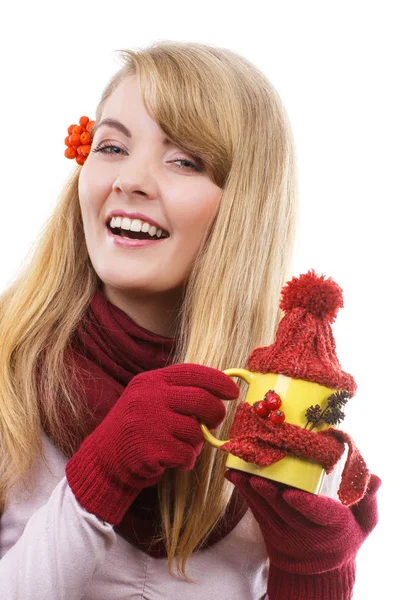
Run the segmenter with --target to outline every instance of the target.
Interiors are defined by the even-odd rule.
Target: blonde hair
[[[290,276],[297,220],[297,176],[292,131],[280,97],[265,75],[244,58],[230,50],[197,43],[161,41],[138,51],[120,50],[123,65],[105,88],[96,112],[96,121],[100,120],[104,103],[126,76],[139,72],[142,97],[148,112],[169,138],[181,148],[202,160],[211,178],[222,190],[220,210],[203,243],[188,280],[180,315],[179,346],[173,361],[200,363],[220,369],[244,366],[253,347],[272,343],[281,314],[278,305],[281,287]],[[91,264],[86,246],[78,198],[79,167],[77,166],[39,237],[30,260],[0,299],[0,506],[11,486],[25,475],[41,451],[41,422],[45,419],[53,440],[70,457],[86,434],[84,425],[87,408],[72,387],[75,375],[65,371],[64,353],[73,332],[86,310],[100,281]],[[169,569],[176,557],[179,574],[185,576],[185,565],[192,552],[201,547],[223,514],[233,488],[224,478],[224,454],[206,444],[192,472],[168,471],[158,486]],[[64,431],[55,397],[76,419],[76,429]],[[227,416],[217,435],[227,440],[237,403],[227,403]]]

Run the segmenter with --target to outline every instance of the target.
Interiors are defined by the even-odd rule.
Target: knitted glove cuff
[[[337,569],[312,575],[295,574],[282,571],[278,568],[271,564],[270,566],[268,580],[268,600],[351,600],[355,579],[355,574],[356,568],[355,561],[351,561]]]
[[[66,476],[70,487],[80,505],[89,512],[94,514],[99,518],[113,525],[119,524],[132,502],[144,487],[143,482],[138,478],[137,482],[131,481],[129,487],[124,486],[110,473],[104,472],[104,468],[97,459],[95,446],[84,442],[78,452],[73,455],[66,465]],[[150,479],[145,485],[151,485]]]

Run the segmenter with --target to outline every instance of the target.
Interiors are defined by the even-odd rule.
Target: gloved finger
[[[365,496],[356,504],[351,507],[352,512],[360,526],[366,534],[371,533],[378,521],[378,516],[377,493],[382,483],[381,479],[377,476],[371,473],[369,484]]]
[[[226,410],[223,402],[212,394],[202,389],[194,387],[186,387],[179,390],[169,401],[170,408],[177,414],[192,416],[196,418],[199,423],[203,423],[210,429],[214,429],[220,425],[224,419],[226,414]]]
[[[272,505],[279,504],[281,503],[281,497],[286,485],[261,477],[253,475],[250,480],[250,484],[251,488],[255,491]]]
[[[349,508],[341,504],[341,502],[322,495],[318,495],[294,488],[289,488],[283,492],[283,500],[294,510],[304,516],[307,520],[319,525],[325,526],[348,522],[350,516],[349,512]]]
[[[193,448],[188,444],[175,439],[174,441],[173,450],[170,445],[161,450],[160,449],[159,464],[164,468],[176,468],[184,471],[193,469],[197,459],[197,454]]]
[[[167,382],[172,386],[199,387],[222,399],[227,400],[237,399],[240,393],[240,389],[237,385],[228,375],[217,369],[203,365],[184,363],[186,364],[173,365],[163,368],[164,376]]]
[[[172,422],[169,427],[169,431],[174,438],[192,447],[198,455],[205,441],[203,435],[200,425],[197,420],[192,417],[178,414],[175,414]]]
[[[369,482],[367,488],[366,496],[371,496],[375,495],[377,491],[378,491],[382,484],[382,480],[376,475],[375,474],[371,474]]]
[[[236,470],[232,469],[227,469],[225,473],[225,478],[235,485],[239,491],[251,490],[250,485],[250,475],[241,471]]]
[[[252,509],[255,517],[257,518],[257,512],[254,502],[252,497],[254,494],[251,489],[249,482],[250,476],[243,472],[237,470],[231,469],[227,469],[224,475],[227,480],[234,484],[236,488],[246,502],[250,509]]]
[[[306,524],[306,519],[293,510],[292,507],[287,504],[283,498],[283,495],[288,488],[285,484],[280,483],[257,476],[252,476],[250,480],[250,485],[253,491],[258,494],[259,498],[263,500],[265,507],[268,507],[269,512],[274,511],[282,521],[289,525],[293,525],[300,520],[302,524]]]
[[[283,494],[283,499],[294,509],[298,511],[302,514],[309,520],[317,524],[331,526],[338,523],[349,524],[351,520],[350,511],[365,530],[373,529],[377,521],[376,499],[375,495],[381,484],[380,478],[371,475],[371,479],[366,496],[356,505],[350,509],[339,501],[322,495],[316,495],[293,488],[288,488]]]
[[[268,531],[271,536],[279,535],[292,520],[292,515],[287,515],[288,509],[279,497],[282,485],[271,482],[261,477],[249,475],[245,473],[234,470],[229,470],[224,476],[233,483],[246,501],[263,530]]]

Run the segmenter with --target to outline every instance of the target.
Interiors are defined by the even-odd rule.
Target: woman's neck
[[[110,302],[125,312],[136,324],[145,329],[158,335],[171,338],[176,336],[179,324],[179,312],[182,301],[182,289],[174,290],[158,294],[137,294],[135,291],[123,290],[103,284],[104,293]]]

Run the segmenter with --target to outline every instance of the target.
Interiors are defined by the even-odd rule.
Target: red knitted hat
[[[342,290],[337,283],[330,278],[319,276],[311,269],[308,273],[293,278],[282,288],[280,307],[285,313],[278,326],[275,342],[269,346],[256,348],[250,355],[247,365],[248,369],[254,372],[282,374],[292,378],[301,379],[320,384],[327,387],[347,392],[353,397],[357,388],[356,382],[351,375],[343,371],[336,355],[336,347],[332,332],[331,325],[335,319],[339,308],[343,306]]]

